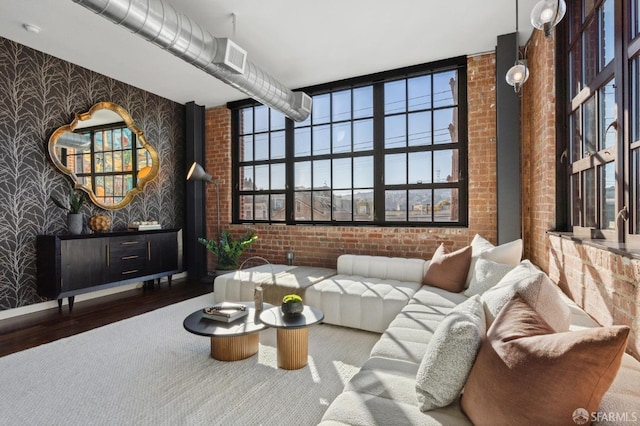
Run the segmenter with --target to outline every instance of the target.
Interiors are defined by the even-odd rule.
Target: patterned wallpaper
[[[66,233],[66,213],[53,205],[49,198],[53,194],[64,199],[67,193],[70,180],[53,166],[46,153],[47,140],[56,128],[71,121],[77,112],[85,112],[96,102],[109,101],[119,104],[128,110],[137,126],[144,131],[147,141],[157,148],[160,160],[159,176],[146,186],[143,193],[136,195],[130,205],[118,211],[105,211],[91,205],[82,208],[86,219],[96,213],[108,214],[112,220],[112,229],[124,229],[129,222],[140,220],[158,220],[164,228],[184,226],[184,106],[0,37],[0,311],[43,301],[37,293],[35,237],[39,234]]]

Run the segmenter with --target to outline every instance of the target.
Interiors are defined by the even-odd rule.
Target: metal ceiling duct
[[[67,148],[73,148],[82,151],[89,150],[91,145],[91,138],[87,135],[69,132],[65,132],[57,139],[56,146],[59,146]]]
[[[238,62],[225,64],[225,58],[233,57],[243,53],[242,49],[227,39],[217,38],[188,17],[180,13],[171,5],[161,0],[72,0],[103,17],[127,29],[213,76],[245,93],[250,97],[284,114],[295,121],[305,121],[311,110],[311,98],[303,92],[292,92],[270,75],[248,60],[244,64],[244,72]],[[224,50],[235,47],[240,48],[230,55]]]

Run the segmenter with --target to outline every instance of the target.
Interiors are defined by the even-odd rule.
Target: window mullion
[[[385,199],[384,176],[384,83],[378,83],[373,85],[373,117],[374,128],[373,135],[374,139],[373,143],[374,149],[374,223],[378,225],[382,224],[385,219]]]
[[[621,0],[615,0],[614,11],[615,22],[623,25],[615,25],[614,35],[615,39],[614,58],[615,97],[616,113],[616,133],[615,174],[616,187],[615,192],[615,213],[621,211],[625,205],[629,206],[631,193],[628,186],[631,184],[629,172],[630,168],[629,155],[629,113],[625,105],[629,105],[630,96],[626,93],[630,85],[628,70],[628,59],[626,46],[629,32],[630,16],[624,13],[625,2]],[[620,220],[616,213],[615,220],[615,238],[619,243],[628,240],[629,224]]]
[[[295,154],[294,135],[294,124],[291,119],[287,118],[285,122],[285,224],[294,224],[295,212],[294,213],[295,201],[294,181],[295,177],[294,170],[295,165],[294,158]]]

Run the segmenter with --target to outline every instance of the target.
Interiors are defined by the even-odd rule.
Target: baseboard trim
[[[50,309],[57,308],[58,304],[57,300],[51,300],[42,302],[11,309],[0,311],[0,320],[6,319]],[[101,290],[80,294],[75,297],[75,303],[119,293],[142,287],[144,283],[142,282],[136,282],[138,283],[133,283]],[[178,279],[186,277],[186,271],[178,274],[173,275],[172,279]],[[63,298],[63,306],[68,304],[68,298]],[[167,278],[163,277],[160,282],[167,282]]]

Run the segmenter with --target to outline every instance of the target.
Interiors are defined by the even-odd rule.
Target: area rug
[[[192,312],[213,303],[212,293],[54,342],[0,358],[0,424],[14,425],[314,425],[318,423],[327,407],[364,362],[379,335],[372,333],[323,324],[309,328],[309,352],[308,365],[300,370],[290,371],[277,369],[275,329],[261,332],[259,353],[249,359],[233,362],[222,362],[210,358],[210,339],[187,332],[182,325],[183,319]]]

